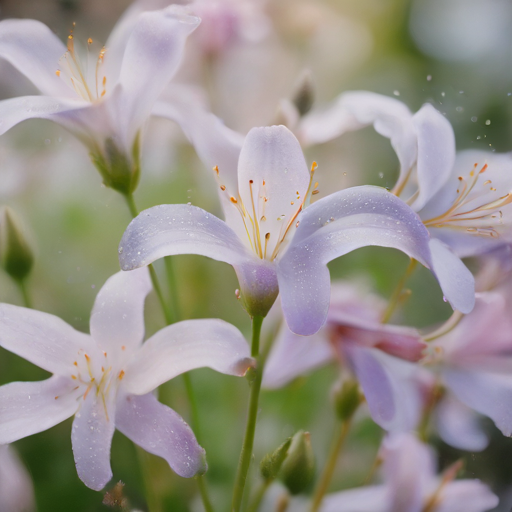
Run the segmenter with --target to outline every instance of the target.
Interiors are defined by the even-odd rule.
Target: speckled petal
[[[146,341],[143,345],[133,356],[127,368],[123,383],[124,388],[132,393],[145,394],[165,382],[180,374],[196,368],[209,367],[224,374],[243,376],[254,362],[250,357],[249,347],[240,331],[232,325],[219,319],[199,319],[180,322],[169,326],[161,330]]]
[[[165,459],[173,470],[182,477],[189,478],[205,472],[207,468],[204,449],[198,443],[191,429],[177,413],[168,407],[162,404],[151,393],[140,396],[127,394],[118,400],[116,418],[116,428],[135,443],[149,452]]]
[[[330,281],[327,263],[336,258],[361,247],[374,245],[399,249],[429,268],[431,265],[428,232],[416,214],[405,203],[381,187],[363,186],[344,190],[333,194],[317,202],[305,209],[299,217],[299,225],[287,251],[278,262],[278,278],[284,315],[291,330],[299,335],[309,335],[318,331],[325,321],[328,311],[330,295]]]
[[[77,396],[73,391],[76,386],[75,382],[68,378],[54,376],[44,381],[34,382],[16,382],[0,386],[0,444],[7,444],[28,436],[45,430],[59,423],[72,416],[78,408],[76,400]]]

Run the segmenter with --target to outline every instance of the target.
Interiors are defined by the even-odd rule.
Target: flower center
[[[493,193],[497,191],[492,185],[491,179],[484,181],[479,192],[471,194],[483,173],[487,170],[487,163],[477,172],[478,164],[474,164],[473,168],[466,178],[459,176],[459,184],[456,197],[452,205],[442,214],[422,222],[427,227],[448,227],[465,231],[473,235],[492,237],[499,237],[496,227],[502,223],[502,213],[501,208],[512,202],[512,195],[511,193],[489,200],[489,192]],[[482,188],[488,186],[488,190]]]
[[[258,183],[253,180],[249,180],[250,204],[244,204],[240,192],[235,196],[229,194],[225,185],[221,183],[218,166],[213,167],[221,191],[225,193],[230,203],[236,208],[240,215],[252,250],[259,258],[273,261],[282,250],[290,238],[290,234],[299,224],[297,218],[299,214],[310,202],[311,196],[319,193],[318,182],[313,183],[314,173],[318,165],[313,161],[310,172],[310,181],[306,194],[302,198],[299,191],[294,192],[295,199],[289,203],[294,207],[291,213],[281,215],[274,219],[267,218],[266,211],[269,207],[269,199],[266,189],[267,185],[265,179]]]
[[[93,43],[91,38],[87,39],[86,55],[81,59],[78,53],[75,49],[75,42],[72,28],[67,40],[67,52],[58,60],[61,68],[56,70],[56,75],[64,79],[80,98],[92,103],[101,99],[106,93],[106,77],[102,71],[106,49],[104,46],[100,49],[98,57],[93,57],[92,53],[90,49]]]

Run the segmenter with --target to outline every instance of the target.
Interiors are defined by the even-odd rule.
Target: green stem
[[[332,479],[338,458],[347,437],[350,428],[351,422],[350,418],[340,424],[338,435],[337,435],[331,448],[329,458],[321,476],[319,483],[315,491],[311,508],[311,512],[316,512],[318,511]]]
[[[135,203],[134,198],[132,194],[128,195],[124,195],[126,201],[131,215],[133,219],[134,218],[137,217],[138,213],[139,213]]]
[[[191,423],[192,429],[194,432],[199,442],[202,438],[201,434],[199,418],[197,402],[193,388],[192,381],[189,373],[183,373],[183,379],[185,386],[187,397],[190,405]]]
[[[387,307],[383,315],[382,319],[382,323],[387,323],[390,319],[395,309],[399,303],[402,292],[405,284],[415,268],[417,264],[417,260],[411,259],[405,273],[400,280],[397,285],[390,299]]]
[[[172,313],[177,322],[181,317],[181,313],[179,305],[180,303],[178,289],[176,283],[176,274],[173,260],[171,256],[167,256],[163,258],[167,276],[167,282],[170,298]]]
[[[153,287],[164,314],[165,320],[167,325],[173,324],[175,320],[170,309],[167,305],[160,286],[156,272],[152,264],[149,264],[148,267]]]
[[[201,475],[196,478],[204,507],[206,512],[214,512],[214,510],[209,497],[207,488],[205,480],[203,475]]]
[[[248,512],[257,512],[264,496],[268,488],[273,481],[274,480],[269,478],[263,481],[258,489],[254,498],[252,502],[247,511]]]
[[[254,379],[251,385],[248,416],[245,433],[236,476],[232,502],[232,512],[239,512],[241,507],[242,500],[248,472],[252,455],[258,410],[259,396],[262,379],[264,360],[259,357],[259,344],[263,317],[258,316],[254,316],[252,324],[252,336],[251,353],[252,357],[258,358],[256,367],[254,371]]]
[[[19,288],[22,295],[24,306],[27,308],[32,308],[32,302],[28,289],[27,284],[25,279],[17,280],[17,282]]]
[[[135,445],[139,461],[141,467],[147,503],[148,508],[148,512],[163,512],[161,500],[158,492],[154,489],[152,476],[150,455],[143,449],[137,445]]]

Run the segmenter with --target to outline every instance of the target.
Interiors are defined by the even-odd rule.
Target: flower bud
[[[292,102],[301,117],[309,112],[314,102],[314,89],[311,71],[305,70],[299,79],[299,80],[292,98]]]
[[[314,456],[310,440],[310,436],[309,432],[299,431],[294,435],[286,458],[281,468],[279,477],[292,495],[298,494],[306,490],[313,480],[315,471],[315,465]]]
[[[137,134],[132,149],[132,156],[128,155],[120,149],[113,138],[109,137],[105,139],[104,146],[104,151],[92,151],[90,154],[92,161],[102,176],[104,185],[117,191],[126,196],[132,195],[138,184],[140,176],[140,138]]]
[[[288,438],[285,442],[280,445],[275,451],[266,455],[262,460],[260,464],[260,470],[262,477],[266,480],[275,480],[277,477],[283,463],[286,459],[291,442],[293,438]]]
[[[0,220],[0,261],[6,272],[14,279],[18,281],[22,281],[27,277],[31,270],[33,265],[34,259],[33,253],[27,241],[20,224],[12,209],[6,207]]]
[[[350,379],[340,382],[333,391],[334,405],[337,416],[342,422],[350,419],[357,409],[363,399],[359,388],[359,384],[356,380]]]

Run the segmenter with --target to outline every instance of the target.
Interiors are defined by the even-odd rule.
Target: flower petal
[[[284,322],[276,338],[264,369],[263,382],[263,387],[269,389],[282,387],[297,377],[308,373],[317,368],[324,365],[334,359],[334,353],[325,332],[321,331],[312,336],[299,336],[291,332]]]
[[[72,327],[56,316],[30,309],[6,304],[0,304],[0,346],[22,357],[36,365],[50,372],[69,377],[73,372],[73,363],[76,359],[79,350],[94,351],[95,347],[90,336],[76,331]]]
[[[59,64],[59,60],[66,51],[66,47],[48,27],[39,21],[26,19],[8,19],[0,22],[0,58],[6,60],[23,74],[44,94],[52,96],[60,96],[73,98],[75,94],[56,74]]]
[[[0,511],[5,512],[31,512],[35,511],[34,491],[32,482],[29,474],[13,447],[5,445],[0,447]]]
[[[201,209],[190,205],[175,204],[177,205],[161,205],[145,210],[131,222],[123,235],[119,248],[119,257],[121,268],[125,270],[131,270],[151,263],[157,259],[167,255],[184,254],[197,254],[205,256],[234,265],[238,265],[254,258],[243,245],[231,228],[223,221]]]
[[[361,385],[373,420],[387,431],[409,431],[415,428],[420,418],[422,403],[419,387],[415,379],[417,366],[386,354],[376,349],[364,348],[352,343],[344,343],[343,352],[347,358]]]
[[[187,10],[182,6],[174,5],[162,10],[145,12],[140,15],[132,31],[125,50],[119,78],[123,93],[119,112],[121,127],[126,127],[126,141],[131,141],[151,111],[153,105],[175,73],[182,59],[186,38],[199,24],[199,18],[186,14]]]
[[[134,442],[149,452],[165,459],[173,470],[182,477],[189,478],[204,473],[207,469],[204,450],[198,443],[191,429],[183,419],[173,410],[159,402],[152,393],[140,396],[127,394],[117,401],[116,428]]]
[[[108,279],[97,295],[91,315],[90,324],[91,335],[98,344],[115,360],[121,360],[123,351],[129,354],[142,343],[144,335],[144,302],[147,294],[151,291],[152,287],[147,267],[130,272],[119,272]]]
[[[488,486],[476,479],[462,480],[451,482],[443,488],[439,497],[439,503],[436,507],[436,512],[485,512],[495,508],[499,503],[498,497],[490,490]]]
[[[243,336],[237,328],[221,320],[215,319],[200,319],[180,322],[166,327],[148,339],[134,355],[126,370],[123,382],[125,389],[132,393],[139,395],[148,393],[161,384],[180,374],[196,368],[208,367],[225,374],[243,376],[254,362],[250,357],[249,348]]]
[[[326,495],[322,503],[321,512],[390,512],[388,495],[386,486],[382,485],[377,486],[370,486],[343,491]]]
[[[417,141],[411,113],[404,103],[392,98],[366,91],[352,91],[341,94],[331,107],[322,112],[314,111],[303,119],[299,128],[299,139],[306,145],[322,143],[331,140],[348,131],[353,131],[373,124],[376,131],[391,140],[391,144],[396,151],[400,164],[400,180],[404,178],[412,168],[416,160],[417,152]]]
[[[324,198],[305,209],[299,217],[299,225],[288,249],[278,262],[277,268],[282,307],[287,323],[292,331],[302,335],[314,334],[325,322],[329,306],[330,290],[330,282],[327,262],[361,247],[372,245],[396,248],[416,259],[429,269],[430,265],[429,233],[416,215],[405,203],[382,188],[370,186],[364,186],[343,190]]]
[[[63,421],[73,415],[77,409],[76,395],[73,391],[76,385],[70,378],[54,376],[44,381],[36,382],[16,382],[0,386],[0,444],[7,444],[47,429]]]
[[[461,260],[444,244],[440,240],[433,238],[429,243],[432,260],[432,268],[438,280],[445,297],[450,303],[454,309],[458,310],[465,314],[471,312],[475,303],[475,290],[474,277]]]
[[[76,468],[79,478],[90,488],[97,491],[101,490],[113,476],[110,464],[110,455],[111,443],[115,428],[115,405],[113,401],[114,392],[106,396],[102,394],[97,395],[96,391],[92,391],[80,401],[80,409],[76,414],[73,422],[71,439]]]
[[[451,392],[464,404],[478,412],[492,419],[498,428],[507,436],[512,436],[512,378],[508,375],[495,374],[459,369],[450,369],[443,372],[443,380]]]
[[[449,179],[455,162],[455,138],[452,126],[446,118],[430,104],[426,104],[412,117],[417,133],[418,152],[417,161],[418,197],[411,206],[415,211],[419,211],[428,201],[435,200],[435,196]]]

